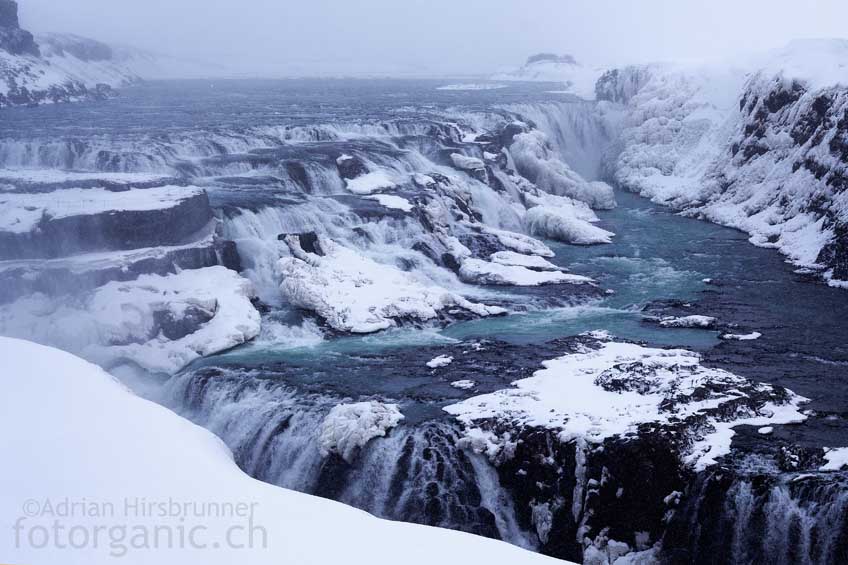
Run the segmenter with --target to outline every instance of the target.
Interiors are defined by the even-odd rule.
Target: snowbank
[[[378,437],[384,437],[388,431],[398,425],[404,418],[396,404],[385,404],[375,401],[369,401],[352,404],[344,404],[333,407],[322,423],[320,437],[320,450],[324,458],[332,453],[341,456],[348,464],[352,462],[359,448],[365,445],[372,439]]]
[[[494,565],[522,563],[561,563],[504,543],[462,533],[376,519],[365,513],[325,499],[285,490],[249,478],[236,466],[228,449],[209,432],[152,403],[136,397],[99,368],[65,352],[10,338],[0,338],[0,348],[7,390],[0,401],[0,427],[18,432],[0,434],[0,450],[13,464],[4,469],[4,479],[16,487],[0,489],[0,520],[8,534],[0,537],[0,554],[13,563],[99,564],[119,561],[132,564],[231,563],[321,565],[340,563],[396,564],[399,559],[412,565],[478,560]],[[145,531],[152,537],[153,527],[166,528],[178,540],[179,526],[185,533],[196,527],[198,545],[176,543],[174,548],[136,549],[129,543],[133,533]],[[113,504],[115,514],[102,516],[79,512],[68,518],[42,513],[46,499],[55,505],[63,501]],[[191,506],[170,517],[144,517],[125,510],[125,500]],[[58,519],[65,537],[36,549],[28,541],[28,535],[42,527],[50,533]],[[96,526],[126,530],[100,530],[100,544],[87,543],[78,549],[68,548],[69,529],[76,528],[79,541],[84,528],[91,542]],[[215,513],[211,504],[229,505],[232,511]],[[207,508],[198,519],[192,508]],[[16,544],[15,524],[20,527],[20,544]],[[245,512],[234,513],[236,504]]]
[[[413,209],[413,205],[406,199],[400,196],[384,194],[377,194],[370,196],[366,196],[367,199],[374,200],[378,202],[381,206],[392,209],[397,209],[405,212],[409,212]]]
[[[320,246],[326,255],[322,256],[304,252],[296,241],[291,239],[287,242],[294,256],[281,259],[279,264],[282,275],[281,292],[292,305],[314,312],[336,330],[357,333],[369,333],[389,328],[405,321],[425,322],[438,319],[456,309],[478,316],[502,314],[504,309],[474,303],[441,287],[429,286],[417,281],[410,275],[392,266],[378,263],[329,239],[321,238]]]
[[[596,344],[599,349],[590,349],[545,362],[544,368],[529,378],[513,382],[514,388],[474,397],[444,409],[456,417],[472,432],[480,448],[491,456],[500,450],[500,441],[493,433],[480,430],[488,422],[497,422],[509,428],[540,427],[555,429],[562,441],[583,440],[598,444],[611,437],[636,434],[639,424],[651,423],[682,427],[679,431],[689,437],[683,444],[685,461],[701,470],[729,452],[734,427],[740,425],[762,426],[803,421],[806,417],[799,411],[799,406],[805,399],[790,392],[783,395],[771,386],[752,382],[723,370],[702,367],[698,354],[678,349],[653,349],[634,344],[608,341]],[[748,404],[738,403],[743,397]]]
[[[51,299],[41,295],[30,296],[0,307],[0,331],[5,335],[28,339],[66,349],[106,367],[112,367],[128,360],[152,372],[174,373],[197,358],[229,349],[256,337],[260,330],[260,316],[250,300],[253,295],[252,283],[220,265],[168,275],[143,275],[130,282],[112,282],[98,288],[77,303],[64,299]]]

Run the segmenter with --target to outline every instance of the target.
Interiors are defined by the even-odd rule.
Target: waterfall
[[[253,477],[280,486],[335,499],[387,519],[400,520],[460,530],[500,539],[531,549],[536,549],[535,536],[519,526],[509,495],[499,483],[497,471],[485,457],[468,453],[457,447],[461,430],[450,420],[434,420],[415,425],[401,425],[383,438],[375,438],[363,447],[354,461],[348,463],[335,456],[322,457],[318,446],[322,420],[331,408],[344,400],[330,395],[305,394],[274,380],[257,378],[259,374],[216,368],[176,375],[165,387],[163,402],[220,436],[233,451],[237,464]]]

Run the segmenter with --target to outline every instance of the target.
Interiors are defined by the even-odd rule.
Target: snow
[[[838,471],[847,466],[848,466],[848,448],[832,448],[834,449],[829,449],[825,452],[824,457],[826,464],[820,467],[819,470],[824,471]]]
[[[542,242],[534,238],[521,234],[485,226],[483,226],[483,231],[495,236],[502,245],[513,251],[521,254],[541,256],[542,257],[555,257],[554,252],[546,245]]]
[[[400,210],[404,212],[409,212],[413,209],[413,205],[406,199],[400,196],[384,194],[378,194],[365,197],[368,199],[377,201],[381,205],[387,208]]]
[[[347,181],[347,189],[354,194],[363,195],[368,195],[381,190],[386,190],[394,188],[396,184],[388,174],[382,170],[377,170]]]
[[[0,169],[0,186],[5,183],[47,184],[71,182],[92,181],[98,181],[119,184],[137,184],[162,181],[170,178],[165,175],[153,173],[135,172],[90,172],[68,171],[49,169]]]
[[[393,266],[379,263],[329,239],[321,238],[320,245],[326,256],[305,253],[294,240],[288,242],[295,256],[281,259],[279,263],[282,276],[281,290],[284,297],[293,305],[316,313],[336,330],[355,333],[369,333],[390,328],[405,320],[421,322],[435,320],[454,309],[460,309],[482,317],[504,313],[502,308],[474,303],[441,287],[428,285],[418,281],[410,275]]]
[[[508,266],[517,266],[524,267],[529,269],[545,271],[558,271],[562,269],[542,257],[522,254],[511,251],[500,251],[492,254],[489,258],[491,262]]]
[[[690,215],[748,232],[753,244],[779,249],[797,266],[817,268],[821,251],[835,239],[833,224],[848,221],[848,196],[838,188],[838,176],[843,167],[838,144],[840,129],[837,118],[846,104],[848,42],[844,40],[799,40],[760,56],[695,65],[654,65],[619,69],[618,86],[632,85],[623,101],[625,113],[620,123],[622,149],[613,164],[613,177],[622,187],[683,210]],[[821,96],[826,97],[827,115],[820,117],[815,105]]]
[[[770,426],[766,426],[764,427],[760,427],[757,431],[759,434],[764,435],[770,435],[774,432],[774,427]]]
[[[491,285],[536,286],[551,284],[590,284],[594,282],[591,278],[558,271],[534,271],[522,266],[507,265],[490,262],[474,258],[467,258],[462,263],[459,270],[459,276],[463,281],[476,284]]]
[[[66,298],[53,299],[37,294],[0,307],[0,333],[63,348],[108,368],[130,361],[149,371],[172,374],[198,358],[229,349],[256,337],[260,330],[260,316],[250,300],[253,295],[252,283],[220,265],[168,275],[143,275],[132,281],[108,283],[96,289],[76,303]],[[187,312],[202,312],[211,318],[182,337],[170,339],[157,330],[157,316],[168,316],[175,320],[182,320]]]
[[[374,565],[395,565],[399,559],[411,565],[477,560],[494,565],[559,562],[498,541],[447,530],[380,520],[365,513],[329,500],[282,489],[247,477],[235,464],[231,453],[217,437],[166,409],[133,395],[103,370],[68,353],[16,339],[0,338],[0,356],[4,361],[4,378],[7,390],[0,401],[0,427],[21,432],[0,434],[0,452],[13,464],[4,469],[4,480],[16,487],[0,489],[0,521],[8,533],[0,538],[0,554],[13,563],[58,563],[84,565],[114,562],[115,549],[128,549],[119,561],[130,564],[172,564],[199,563],[229,565],[233,563],[321,565],[332,563],[368,563]],[[23,517],[22,504],[29,499],[39,502],[81,501],[114,503],[115,518],[76,514],[71,518],[57,518],[66,533],[72,526],[92,533],[97,526],[137,528],[150,532],[157,526],[171,529],[178,540],[177,527],[201,527],[203,542],[220,546],[195,549],[187,545],[158,551],[133,549],[127,537],[101,537],[100,545],[71,550],[65,542],[35,549],[26,540],[35,525],[51,531],[56,516]],[[260,528],[252,546],[237,548],[224,537],[234,525],[248,527],[247,518],[208,512],[201,519],[187,512],[181,518],[147,518],[124,512],[124,500],[157,502],[237,504],[250,508],[251,524]],[[14,523],[23,526],[21,544],[15,544]]]
[[[722,416],[719,408],[727,402],[730,407],[741,397],[747,397],[744,388],[761,393],[772,390],[769,385],[754,383],[726,371],[701,366],[699,354],[679,349],[655,349],[634,344],[605,341],[597,344],[598,348],[571,354],[543,363],[544,368],[531,377],[514,382],[512,388],[474,397],[443,409],[458,418],[468,430],[476,430],[472,436],[478,449],[492,455],[500,450],[499,438],[479,428],[493,419],[514,428],[541,427],[557,430],[561,441],[579,440],[599,444],[612,436],[628,436],[636,433],[639,425],[647,423],[673,424],[694,416],[704,416],[708,425],[692,431],[693,439],[685,454],[685,461],[699,470],[715,463],[718,458],[729,453],[734,427],[740,425],[769,425],[799,422],[807,418],[797,408],[806,399],[790,393],[786,404],[763,401],[753,410],[734,409],[728,416]],[[709,389],[707,397],[698,394]]]
[[[484,170],[485,168],[485,163],[481,160],[474,157],[470,157],[457,153],[452,153],[450,157],[454,165],[455,166],[460,169],[469,171]]]
[[[721,339],[726,340],[747,341],[759,339],[763,335],[759,332],[754,331],[748,334],[722,334],[718,337]]]
[[[668,328],[700,328],[707,329],[712,328],[717,324],[717,319],[713,317],[701,315],[689,315],[691,316],[677,317],[667,317],[660,320],[660,326]]]
[[[433,369],[438,368],[444,367],[450,365],[453,361],[453,357],[445,355],[440,355],[427,362],[426,366]]]
[[[47,193],[24,194],[20,193],[0,193],[0,230],[15,233],[24,233],[34,230],[43,218],[48,217],[55,219],[79,215],[90,215],[114,211],[145,211],[172,208],[184,201],[203,193],[203,189],[195,187],[163,186],[158,187],[115,192],[100,188],[80,189],[68,189]]]
[[[528,196],[527,200],[530,207],[525,216],[525,222],[530,233],[537,236],[577,245],[608,244],[615,234],[591,224],[599,220],[593,211],[584,203],[566,197],[551,195],[545,195],[541,197]]]
[[[472,380],[463,379],[462,380],[452,381],[449,385],[453,387],[462,390],[469,390],[475,388],[477,383]]]
[[[320,449],[322,456],[326,457],[330,454],[337,454],[349,463],[353,461],[358,450],[376,437],[385,437],[388,431],[398,425],[404,418],[396,404],[386,404],[376,401],[369,401],[351,404],[343,404],[334,406],[322,422],[320,436]]]

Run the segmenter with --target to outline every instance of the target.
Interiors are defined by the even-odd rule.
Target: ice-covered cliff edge
[[[597,95],[602,104],[623,105],[625,110],[617,155],[609,165],[611,175],[620,186],[696,216],[748,232],[754,244],[778,248],[798,265],[822,270],[833,285],[848,278],[848,197],[845,192],[848,145],[848,42],[841,40],[810,40],[793,42],[785,48],[737,65],[655,65],[617,69],[605,73],[597,83]]]

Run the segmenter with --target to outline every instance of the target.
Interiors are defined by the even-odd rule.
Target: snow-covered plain
[[[217,437],[162,407],[136,397],[103,370],[68,353],[16,339],[0,338],[0,355],[4,360],[3,378],[13,394],[5,394],[0,401],[0,426],[18,432],[0,434],[0,450],[11,464],[4,471],[4,480],[15,488],[0,489],[0,523],[8,535],[0,536],[0,551],[6,560],[17,563],[150,563],[153,558],[158,563],[288,563],[326,565],[330,563],[425,564],[475,560],[491,564],[562,563],[503,543],[452,531],[381,520],[341,504],[268,485],[248,477],[236,465],[229,451]],[[45,502],[49,501],[56,509],[61,502],[82,504],[69,516],[51,514]],[[131,508],[143,508],[143,502],[181,508],[145,516]],[[164,531],[170,531],[175,543],[169,547]]]

